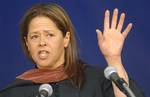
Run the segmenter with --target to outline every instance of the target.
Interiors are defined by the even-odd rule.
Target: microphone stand
[[[115,83],[120,90],[125,94],[128,96],[126,97],[136,97],[134,93],[132,91],[127,84],[126,82],[125,84],[125,80],[122,78],[117,80],[116,79],[117,83]]]

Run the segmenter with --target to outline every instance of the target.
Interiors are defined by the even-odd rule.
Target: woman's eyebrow
[[[38,34],[40,33],[36,31],[34,32],[30,32],[27,34]]]

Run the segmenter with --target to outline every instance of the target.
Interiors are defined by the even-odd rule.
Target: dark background
[[[34,4],[40,2],[51,2],[49,1],[55,2],[61,5],[67,11],[70,16],[73,23],[76,29],[77,34],[76,34],[81,52],[81,56],[84,60],[90,64],[97,64],[102,67],[106,67],[107,65],[104,58],[99,50],[97,43],[97,38],[95,30],[97,28],[103,30],[103,19],[105,10],[108,9],[112,12],[114,8],[118,8],[120,12],[126,12],[125,28],[128,23],[133,22],[133,29],[129,34],[126,40],[123,51],[122,56],[124,65],[129,74],[133,78],[137,81],[139,85],[148,97],[150,97],[150,62],[150,33],[150,11],[149,13],[150,7],[150,1],[146,0],[1,0],[0,5],[0,88],[2,88],[16,78],[14,77],[27,70],[34,66],[26,57],[23,52],[21,47],[19,35],[19,23],[22,17],[28,8],[29,8]]]

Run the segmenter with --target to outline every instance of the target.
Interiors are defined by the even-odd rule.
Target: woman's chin
[[[36,66],[40,69],[50,69],[52,67],[48,65],[38,65]]]
[[[52,67],[51,65],[46,62],[40,62],[42,61],[38,62],[37,67],[40,69],[48,69]]]

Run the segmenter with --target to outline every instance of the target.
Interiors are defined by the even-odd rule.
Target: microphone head
[[[117,69],[116,68],[112,66],[108,66],[106,69],[105,67],[104,74],[107,79],[110,79],[110,75],[113,73],[117,73]]]
[[[52,95],[53,91],[53,89],[51,85],[47,84],[42,84],[39,88],[39,93],[43,92],[41,91],[46,91],[47,92],[47,96],[50,97]]]

